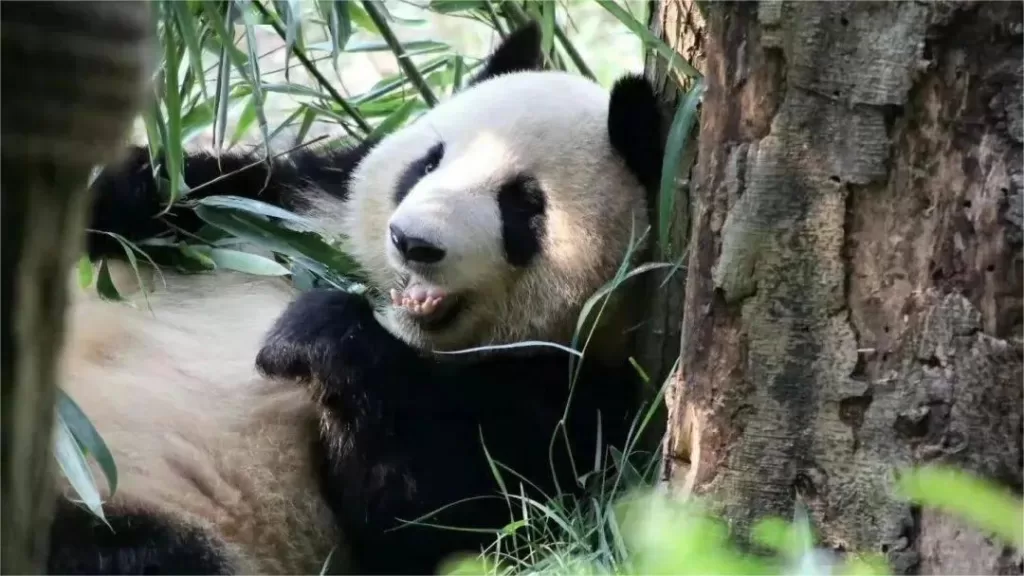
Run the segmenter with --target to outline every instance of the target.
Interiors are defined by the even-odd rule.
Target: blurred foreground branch
[[[16,2],[5,4],[0,19],[0,61],[2,65],[2,149],[0,153],[0,186],[2,197],[2,292],[0,296],[0,330],[2,406],[2,433],[0,507],[0,570],[4,573],[39,573],[48,545],[48,524],[53,502],[51,439],[57,383],[56,361],[62,345],[69,269],[79,251],[89,199],[85,191],[93,166],[112,160],[142,102],[148,73],[153,22],[146,2]]]

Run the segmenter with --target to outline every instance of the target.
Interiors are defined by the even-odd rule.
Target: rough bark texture
[[[0,167],[3,206],[2,291],[0,298],[0,346],[2,350],[2,465],[0,571],[7,574],[38,573],[47,548],[48,520],[54,500],[51,442],[56,387],[54,363],[62,343],[68,274],[83,236],[88,198],[84,191],[93,165],[109,161],[142,101],[152,22],[145,2],[17,2],[5,4],[0,18],[3,92]]]
[[[835,549],[886,552],[896,573],[1021,573],[1021,559],[988,538],[941,514],[916,510],[898,498],[891,483],[897,468],[940,461],[992,477],[1020,491],[1022,483],[1022,158],[1022,8],[1020,3],[707,3],[706,71],[708,86],[703,105],[680,366],[669,433],[667,463],[675,490],[713,496],[741,536],[754,520],[769,514],[790,517],[797,493],[809,504],[820,536]]]

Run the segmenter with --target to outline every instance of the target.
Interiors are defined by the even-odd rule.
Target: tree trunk
[[[0,187],[3,201],[2,290],[0,297],[0,328],[2,404],[2,489],[2,552],[2,573],[38,573],[48,546],[48,521],[54,500],[51,442],[56,386],[55,360],[61,349],[68,276],[82,239],[88,195],[84,193],[92,167],[110,160],[140,106],[149,66],[151,20],[147,3],[111,2],[17,2],[5,4],[0,18],[3,97]]]
[[[1021,558],[948,517],[909,506],[895,495],[892,480],[898,468],[927,462],[951,464],[996,479],[1020,492],[1022,481],[1022,195],[1022,7],[1020,3],[763,2],[759,3],[706,3],[706,91],[702,111],[679,372],[674,388],[666,463],[674,490],[711,497],[742,536],[753,520],[769,515],[791,516],[797,494],[808,504],[820,538],[838,550],[886,552],[895,573],[1021,573]]]

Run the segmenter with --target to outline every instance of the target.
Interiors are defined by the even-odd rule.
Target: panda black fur
[[[149,296],[156,316],[78,295],[66,355],[66,388],[96,424],[120,463],[122,484],[105,509],[114,532],[63,500],[52,528],[51,573],[313,572],[335,542],[351,551],[351,570],[361,573],[427,573],[452,552],[478,550],[492,535],[400,524],[449,506],[424,522],[466,528],[500,528],[511,520],[483,451],[505,466],[503,478],[539,498],[556,492],[548,450],[553,445],[558,488],[574,491],[578,474],[564,456],[565,441],[551,442],[568,400],[570,355],[547,347],[507,353],[440,355],[431,353],[528,339],[567,343],[583,301],[615,274],[629,245],[648,223],[645,199],[661,175],[660,119],[651,87],[641,78],[625,77],[608,93],[586,79],[555,72],[535,72],[541,62],[539,29],[531,24],[502,42],[472,86],[393,135],[346,151],[306,150],[274,163],[268,186],[262,163],[197,189],[195,196],[226,194],[254,197],[303,213],[346,240],[348,249],[380,290],[444,295],[432,319],[397,302],[375,306],[362,297],[321,289],[296,295],[284,282],[223,272],[193,276],[168,275],[168,290]],[[566,432],[577,468],[587,469],[599,440],[620,446],[634,415],[636,374],[625,358],[622,333],[615,333],[598,355],[589,351],[573,391]],[[136,149],[126,162],[98,177],[92,227],[136,239],[164,232],[167,226],[153,216],[163,210],[144,149]],[[192,188],[253,163],[256,155],[193,155],[186,160],[185,179]],[[200,224],[189,211],[171,211],[175,228],[194,232]],[[93,256],[119,249],[102,235],[90,235]]]

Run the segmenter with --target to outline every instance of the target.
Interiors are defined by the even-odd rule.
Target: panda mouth
[[[456,318],[464,307],[464,300],[461,296],[449,293],[435,286],[428,286],[417,283],[408,284],[403,290],[392,289],[390,294],[393,305],[403,310],[421,329],[429,331],[439,331],[449,326]]]

